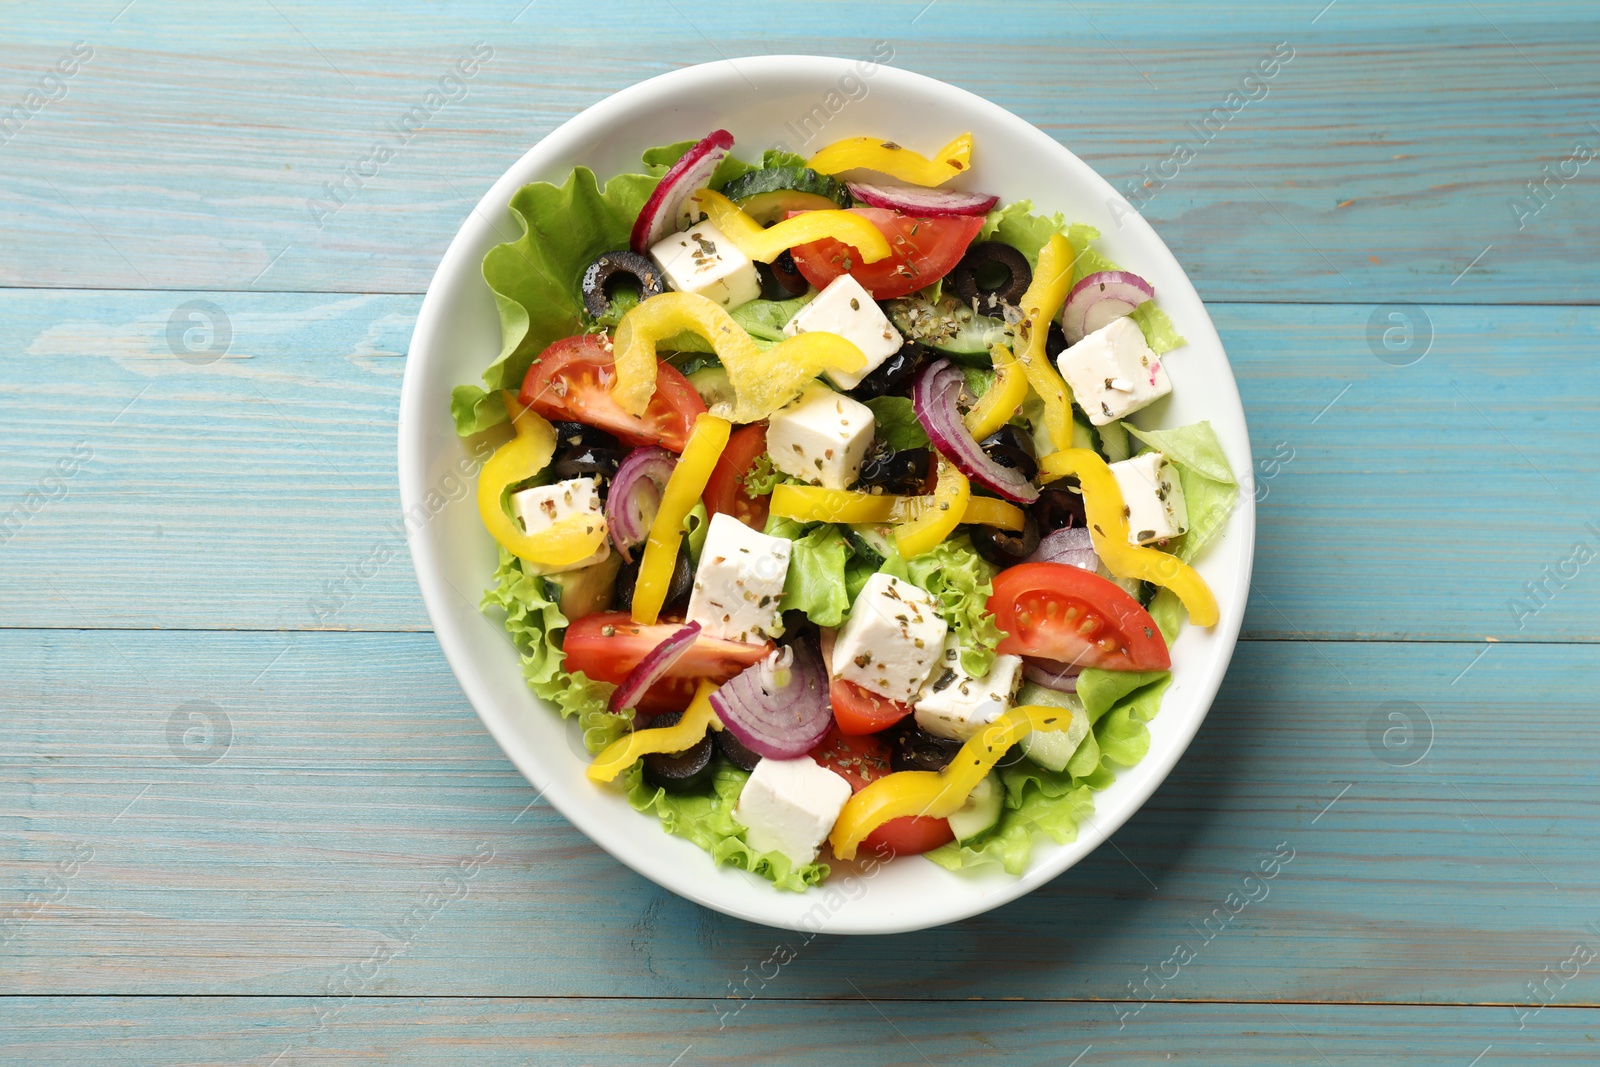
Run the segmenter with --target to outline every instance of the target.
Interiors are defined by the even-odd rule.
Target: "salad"
[[[477,384],[455,388],[450,403],[459,434],[504,438],[479,473],[478,507],[500,555],[483,607],[505,621],[533,691],[580,725],[595,789],[621,790],[633,807],[727,863],[797,891],[824,881],[832,864],[869,864],[916,853],[952,870],[993,864],[1019,874],[1038,840],[1069,841],[1117,769],[1141,760],[1171,670],[1169,647],[1183,621],[1213,626],[1219,608],[1190,562],[1223,529],[1238,485],[1209,424],[1143,429],[1136,415],[1172,391],[1163,355],[1185,343],[1154,301],[1153,286],[1096,252],[1094,229],[958,187],[971,165],[973,138],[964,133],[930,155],[875,137],[840,140],[807,159],[774,149],[746,162],[723,132],[643,152],[642,171],[600,181],[581,166],[561,185],[530,183],[510,201],[525,235],[490,251],[482,267],[502,317],[503,350]]]

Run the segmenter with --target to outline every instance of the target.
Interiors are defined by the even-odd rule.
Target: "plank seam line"
[[[733,998],[701,995],[645,996],[569,994],[372,994],[326,995],[310,994],[116,993],[0,993],[0,1002],[30,1000],[350,1000],[407,1003],[439,1001],[532,1002],[549,1000],[607,1002],[717,1002]],[[1347,1008],[1492,1009],[1535,1007],[1535,1002],[1490,1002],[1354,1001],[1206,999],[1152,999],[1146,1004]],[[1127,999],[1083,997],[1057,998],[931,997],[875,996],[878,1003],[915,1004],[1115,1004],[1135,1002]],[[754,997],[748,1001],[794,1004],[837,1003],[861,1003],[858,997],[841,995],[812,997]],[[1558,1010],[1600,1010],[1600,1003],[1567,1003],[1537,1005]]]

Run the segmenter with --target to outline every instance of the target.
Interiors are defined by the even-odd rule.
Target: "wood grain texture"
[[[0,514],[24,501],[76,447],[93,455],[0,544],[6,625],[35,627],[292,628],[419,629],[428,627],[399,532],[393,420],[416,298],[301,294],[62,292],[0,291],[0,417],[12,431],[0,444]],[[1262,638],[1600,640],[1600,586],[1586,570],[1560,567],[1580,539],[1600,549],[1600,473],[1590,447],[1600,396],[1600,313],[1584,308],[1432,306],[1417,329],[1431,333],[1431,352],[1412,367],[1394,367],[1373,357],[1365,306],[1213,305],[1249,414],[1260,498],[1257,570],[1244,632]],[[173,357],[168,324],[193,300],[208,300],[224,316],[232,338],[225,359],[200,367]],[[107,575],[115,575],[116,597],[105,596]],[[1537,598],[1525,585],[1547,581]]]
[[[289,997],[229,1000],[225,1019],[218,1019],[218,1001],[204,999],[58,998],[0,1001],[0,1062],[10,1067],[118,1067],[130,1063],[182,1062],[187,1067],[367,1067],[579,1067],[713,1067],[751,1063],[913,1067],[975,1063],[1038,1067],[1181,1063],[1195,1067],[1260,1067],[1333,1063],[1345,1067],[1463,1067],[1482,1054],[1482,1063],[1577,1064],[1591,1060],[1596,1011],[1549,1009],[1524,1031],[1505,1008],[1154,1004],[1122,1026],[1107,1005],[1044,1003],[920,1003],[883,1000],[864,982],[859,993],[837,1002],[755,1002],[721,1029],[714,1004],[677,1000],[602,1002],[509,999],[356,999],[324,1025],[325,1002]]]
[[[1576,940],[1600,945],[1600,861],[1589,844],[1595,817],[1591,783],[1600,737],[1584,727],[1593,699],[1571,683],[1600,669],[1596,646],[1499,645],[1468,671],[1470,645],[1245,642],[1210,718],[1170,779],[1110,844],[1046,887],[990,914],[940,930],[877,939],[785,934],[710,913],[659,889],[606,856],[542,802],[499,753],[459,694],[430,635],[0,631],[0,662],[8,663],[0,728],[0,901],[30,911],[12,925],[0,994],[337,994],[357,973],[363,995],[674,996],[726,998],[784,944],[799,955],[762,997],[851,997],[850,980],[889,998],[1124,1000],[1184,942],[1198,958],[1145,996],[1191,1000],[1530,1004],[1527,983],[1567,959]],[[450,901],[415,912],[464,857],[493,853]],[[1243,880],[1281,846],[1294,854],[1264,891]],[[52,868],[93,850],[52,901]],[[1573,981],[1560,1003],[1595,1004],[1595,989]],[[1245,906],[1226,904],[1232,892],[1261,898]],[[366,974],[375,952],[395,957]]]
[[[1576,141],[1600,147],[1589,109],[1599,87],[1600,14],[1588,6],[1549,3],[1409,4],[1381,14],[1347,3],[1317,15],[1320,4],[1147,5],[1131,20],[1122,4],[902,2],[878,4],[754,2],[705,8],[600,0],[575,12],[513,0],[388,5],[380,21],[362,4],[279,3],[182,14],[149,0],[111,20],[120,4],[66,4],[31,13],[0,42],[0,67],[17,98],[78,39],[94,49],[93,59],[5,145],[0,213],[13,253],[0,262],[0,283],[13,285],[420,292],[475,198],[521,153],[566,118],[618,89],[673,67],[751,54],[801,51],[864,57],[879,39],[894,47],[893,64],[946,79],[988,97],[1042,127],[1128,191],[1184,144],[1195,152],[1145,209],[1209,300],[1592,302],[1600,190],[1590,166],[1555,188],[1537,217],[1518,219],[1509,202],[1569,156]],[[495,57],[330,218],[317,220],[308,206],[430,89],[456,59],[481,40]],[[1209,141],[1193,131],[1281,41],[1295,57]]]

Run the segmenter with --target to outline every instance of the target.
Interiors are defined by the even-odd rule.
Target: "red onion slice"
[[[699,623],[690,622],[663,641],[637,664],[614,691],[609,701],[609,709],[614,712],[635,706],[650,688],[665,675],[672,667],[694,644],[701,630]]]
[[[662,493],[679,457],[664,448],[649,446],[635,449],[624,458],[612,480],[606,503],[605,512],[611,538],[625,561],[632,562],[631,549],[645,541],[658,510]]]
[[[986,454],[965,426],[958,402],[965,383],[964,373],[948,360],[940,360],[925,369],[913,387],[912,396],[914,412],[937,450],[949,458],[962,473],[983,487],[1009,500],[1020,503],[1031,503],[1039,497],[1039,489],[1018,470],[1000,464]]]
[[[1037,549],[1025,562],[1049,562],[1065,564],[1098,573],[1099,558],[1092,544],[1092,535],[1086,527],[1067,527],[1045,535],[1041,540]]]
[[[724,726],[750,750],[770,759],[793,759],[810,752],[824,736],[833,722],[828,695],[828,678],[819,653],[809,639],[780,648],[717,689],[710,699]]]
[[[733,145],[734,139],[728,131],[718,129],[709,134],[686,152],[664,175],[641,210],[631,233],[630,246],[635,253],[648,254],[650,247],[677,230],[680,211],[685,200],[708,183],[716,169]]]
[[[856,200],[873,207],[892,209],[914,217],[967,216],[985,215],[998,201],[998,196],[939,189],[847,182],[848,189]]]
[[[1024,677],[1031,682],[1061,692],[1076,693],[1078,676],[1083,670],[1082,666],[1044,659],[1025,657],[1023,664]]]
[[[1071,345],[1115,320],[1128,315],[1141,303],[1154,298],[1154,287],[1138,275],[1123,271],[1103,271],[1086,276],[1071,289],[1065,302],[1060,320],[1066,340]]]

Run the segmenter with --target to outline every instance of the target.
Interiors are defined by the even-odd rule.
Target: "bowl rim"
[[[668,71],[617,91],[572,116],[527,149],[482,195],[450,242],[430,282],[417,317],[403,379],[397,425],[401,515],[406,515],[427,493],[421,426],[440,397],[423,395],[421,364],[429,358],[425,339],[448,313],[443,280],[480,267],[473,251],[494,228],[490,220],[541,167],[541,158],[564,155],[590,139],[594,132],[663,96],[719,79],[729,68],[741,78],[753,74],[837,76],[860,62],[833,56],[781,54],[732,57]],[[908,909],[905,920],[867,925],[834,921],[825,932],[840,934],[890,934],[930,928],[962,920],[1018,899],[1073,867],[1121,828],[1166,780],[1209,713],[1235,651],[1253,571],[1256,512],[1251,478],[1241,475],[1239,500],[1222,536],[1208,550],[1208,555],[1230,540],[1239,560],[1232,588],[1217,591],[1223,618],[1211,632],[1216,644],[1197,687],[1189,691],[1198,711],[1186,720],[1169,719],[1171,746],[1164,754],[1148,753],[1138,768],[1141,780],[1112,809],[1100,806],[1081,824],[1079,836],[993,892],[972,894],[948,909]],[[407,537],[414,571],[436,639],[467,699],[509,760],[560,814],[619,862],[666,889],[726,915],[781,929],[810,930],[797,922],[753,911],[714,892],[715,881],[693,871],[686,877],[611,846],[591,809],[547,792],[553,782],[524,749],[501,714],[485,710],[498,705],[485,680],[465,663],[464,636],[456,632],[447,605],[454,591],[429,560],[433,533],[425,528]],[[1230,400],[1248,453],[1248,426],[1230,363],[1208,312],[1188,276],[1156,231],[1091,165],[1027,120],[975,93],[932,77],[883,63],[874,74],[913,93],[952,96],[1010,126],[1042,156],[1070,170],[1120,207],[1119,224],[1134,231],[1131,238],[1165,258],[1187,288],[1199,315],[1186,317],[1183,329],[1191,344],[1204,341],[1222,355],[1224,376],[1212,384]]]

